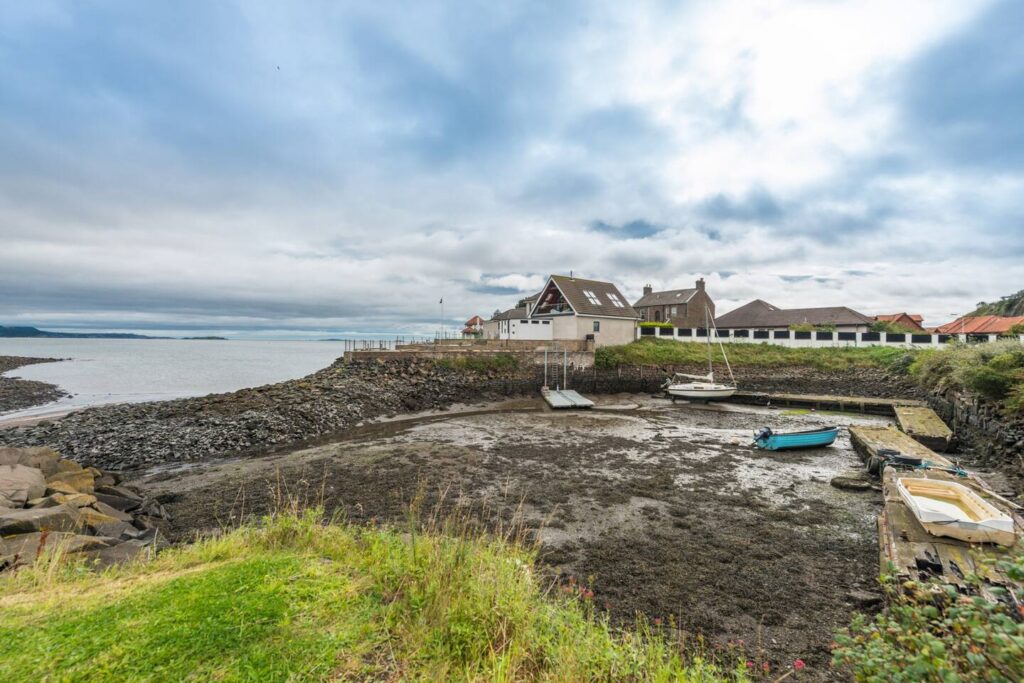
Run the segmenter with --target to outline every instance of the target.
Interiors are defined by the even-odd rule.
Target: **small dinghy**
[[[830,427],[799,432],[775,433],[768,427],[763,427],[754,434],[754,445],[762,449],[775,451],[780,450],[824,447],[832,444],[836,439],[838,432],[838,427]]]
[[[897,479],[897,489],[902,499],[925,529],[932,535],[950,537],[973,543],[988,542],[1008,546],[1015,544],[1016,535],[1012,518],[1001,512],[969,488],[956,482],[934,479],[905,477]]]

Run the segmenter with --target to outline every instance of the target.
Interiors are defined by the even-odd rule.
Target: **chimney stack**
[[[643,287],[643,295],[648,295],[652,293],[653,291],[652,285],[648,284]]]
[[[705,282],[703,278],[701,276],[696,282],[696,288],[699,290],[703,291],[705,288]]]

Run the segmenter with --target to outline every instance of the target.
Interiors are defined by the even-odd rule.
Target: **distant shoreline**
[[[130,340],[134,339],[145,340],[226,340],[226,337],[214,336],[171,337],[163,336],[152,336],[127,333],[68,333],[47,331],[28,326],[0,326],[0,339],[8,338],[19,339],[103,339]]]
[[[5,373],[20,367],[39,363],[58,362],[64,359],[11,356],[0,356],[0,413],[10,412],[34,407],[56,401],[69,395],[66,391],[53,384],[31,380],[26,380],[18,378],[4,377]]]

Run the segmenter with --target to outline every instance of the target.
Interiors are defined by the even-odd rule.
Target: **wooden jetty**
[[[728,401],[765,406],[777,406],[866,413],[885,415],[894,415],[896,406],[906,406],[923,407],[924,403],[919,400],[847,396],[770,393],[737,391]]]
[[[883,574],[895,573],[900,578],[926,579],[935,577],[960,589],[967,589],[966,576],[972,573],[982,577],[992,586],[1010,586],[1015,582],[992,563],[980,562],[982,558],[999,558],[1007,556],[1008,549],[990,544],[974,545],[956,539],[931,535],[921,525],[899,495],[896,485],[897,478],[914,477],[955,481],[969,487],[994,506],[1013,517],[1019,534],[1024,530],[1024,522],[1019,509],[1014,509],[990,490],[981,479],[973,475],[962,477],[938,470],[899,470],[887,466],[882,473],[883,511],[878,520],[880,569]],[[867,462],[879,458],[878,449],[888,448],[928,461],[939,467],[953,467],[954,463],[915,440],[905,433],[892,428],[854,425],[849,428],[851,439],[856,449]],[[984,596],[994,600],[996,595]]]
[[[544,387],[541,393],[546,402],[554,409],[586,409],[594,406],[594,402],[584,397],[574,390],[552,390]]]
[[[901,430],[925,446],[935,451],[943,452],[947,451],[951,443],[953,435],[952,431],[932,409],[922,406],[898,405],[894,407],[897,423]]]

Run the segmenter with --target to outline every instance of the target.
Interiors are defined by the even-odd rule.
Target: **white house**
[[[596,346],[626,344],[635,338],[635,324],[640,317],[613,283],[552,274],[538,295],[524,300],[525,306],[498,313],[485,324],[485,336],[500,339],[549,341],[564,340],[593,340]]]

